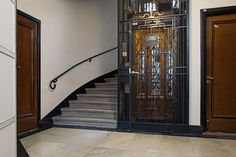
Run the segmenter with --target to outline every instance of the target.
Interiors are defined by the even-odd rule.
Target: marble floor
[[[236,140],[227,140],[203,138],[183,137],[174,136],[133,133],[125,133],[105,131],[73,129],[56,128],[52,128],[47,130],[22,139],[21,140],[27,151],[31,157],[236,157]]]

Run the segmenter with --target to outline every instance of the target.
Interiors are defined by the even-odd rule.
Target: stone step
[[[118,101],[117,99],[117,95],[113,94],[80,94],[78,95],[77,96],[78,100],[87,101],[85,100],[92,101],[90,100],[101,101],[106,101],[110,102],[109,101],[113,102],[117,102]]]
[[[82,127],[90,127],[99,128],[116,129],[117,127],[117,121],[115,120],[102,119],[92,118],[83,118],[75,116],[67,116],[61,115],[59,116],[53,117],[53,124],[56,126],[68,126],[77,127],[75,126]]]
[[[118,87],[118,83],[116,82],[109,82],[107,83],[95,83],[96,88],[102,87],[106,88],[105,87],[107,88],[112,87],[113,88],[117,88]]]
[[[90,109],[76,108],[72,108],[68,107],[70,108],[64,108],[60,109],[62,110],[62,115],[71,115],[83,118],[90,118],[107,119],[111,119],[116,120],[117,118],[117,114],[116,110],[112,110],[96,109]]]
[[[105,78],[105,81],[106,83],[111,82],[118,82],[118,78],[116,77],[112,78]]]
[[[70,107],[74,107],[86,109],[100,109],[109,110],[114,109],[112,110],[117,110],[117,102],[111,102],[107,103],[94,101],[70,101]]]
[[[86,91],[88,94],[117,94],[117,88],[87,88]]]

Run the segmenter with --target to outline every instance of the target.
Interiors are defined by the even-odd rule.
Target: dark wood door
[[[38,77],[38,52],[38,23],[18,13],[17,18],[17,118],[18,122],[17,125],[18,133],[20,133],[35,129],[37,128],[38,116]]]
[[[235,73],[236,65],[236,14],[232,14],[228,15],[214,16],[207,17],[207,80],[207,131],[217,132],[236,133],[236,71]]]

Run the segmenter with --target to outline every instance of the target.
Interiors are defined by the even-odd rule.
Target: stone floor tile
[[[22,142],[31,157],[236,157],[236,140],[227,140],[204,138],[199,138],[175,136],[157,135],[153,134],[131,133],[115,132],[105,131],[59,128],[52,128],[47,130],[25,138],[21,139]]]

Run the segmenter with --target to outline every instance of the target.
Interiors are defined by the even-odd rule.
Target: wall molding
[[[16,53],[15,53],[8,49],[0,45],[0,53],[1,53],[11,58],[15,59],[16,57]]]
[[[0,122],[0,130],[4,129],[5,128],[15,122],[16,122],[16,116],[14,116],[2,122]]]

